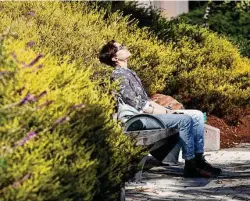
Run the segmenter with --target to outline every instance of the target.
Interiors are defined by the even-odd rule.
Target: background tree
[[[220,2],[212,1],[210,4],[210,9],[209,16],[207,20],[207,24],[210,29],[223,35],[227,36],[234,44],[238,46],[242,55],[250,57],[250,5],[249,1],[230,1]],[[190,8],[190,12],[186,14],[181,15],[178,19],[182,19],[186,22],[192,24],[203,25],[203,16],[206,11],[206,7],[209,2],[197,2],[195,3],[191,3]]]

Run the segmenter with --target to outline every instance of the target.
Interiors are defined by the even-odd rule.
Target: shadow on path
[[[239,161],[236,162],[216,164],[216,166],[223,168],[223,173],[220,177],[206,179],[204,178],[197,178],[193,179],[189,178],[183,178],[182,174],[183,170],[183,165],[178,166],[160,167],[155,167],[143,173],[143,180],[149,184],[139,187],[135,187],[131,189],[126,189],[126,194],[130,199],[126,200],[140,201],[149,200],[155,201],[174,200],[178,201],[181,200],[202,200],[200,201],[209,200],[226,200],[224,201],[233,200],[250,200],[250,161]]]

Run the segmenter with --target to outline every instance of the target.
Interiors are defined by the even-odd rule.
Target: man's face
[[[131,53],[127,50],[126,46],[123,45],[119,43],[115,42],[114,45],[117,47],[118,51],[116,52],[116,56],[117,60],[123,61],[128,59],[131,55]]]

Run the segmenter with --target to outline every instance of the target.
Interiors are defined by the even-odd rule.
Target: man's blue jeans
[[[204,116],[202,112],[197,110],[174,110],[174,112],[179,112],[185,114],[155,114],[154,116],[158,117],[159,118],[165,123],[168,128],[175,128],[179,129],[180,140],[180,144],[182,148],[182,155],[183,159],[188,160],[194,158],[196,152],[197,153],[203,153],[204,151]],[[152,127],[149,122],[148,128]]]

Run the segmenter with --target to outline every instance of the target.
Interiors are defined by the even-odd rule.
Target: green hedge
[[[100,86],[106,86],[106,76],[112,69],[100,64],[96,57],[101,47],[107,40],[114,39],[126,44],[133,54],[130,65],[140,76],[149,94],[161,92],[175,96],[189,108],[197,108],[219,116],[226,116],[230,120],[235,121],[239,118],[237,109],[241,110],[249,106],[249,61],[241,57],[237,49],[228,40],[202,28],[177,22],[170,22],[156,14],[152,13],[156,20],[150,29],[155,33],[148,32],[147,28],[138,29],[135,21],[118,13],[112,13],[102,9],[94,8],[83,2],[73,3],[50,3],[46,2],[37,4],[29,3],[3,3],[1,16],[2,22],[2,32],[12,24],[12,35],[28,42],[35,41],[34,49],[43,52],[49,52],[60,59],[67,58],[69,62],[75,61],[94,66],[92,79],[99,80]],[[157,40],[155,34],[162,40]]]
[[[172,31],[173,35],[175,36],[174,45],[174,49],[177,54],[175,61],[174,61],[176,69],[172,76],[168,78],[166,93],[176,94],[190,107],[202,108],[209,112],[222,116],[227,115],[227,119],[235,122],[239,118],[246,113],[240,111],[249,107],[250,83],[250,61],[246,58],[242,58],[237,48],[230,43],[226,38],[220,37],[216,34],[197,26],[193,26],[182,23],[177,23]]]
[[[49,200],[118,200],[120,188],[128,177],[127,173],[131,168],[131,164],[139,160],[141,151],[123,134],[120,126],[112,120],[113,107],[114,103],[109,93],[102,90],[98,86],[98,82],[90,81],[91,63],[87,66],[76,62],[68,63],[68,60],[60,60],[49,54],[39,54],[28,47],[26,42],[8,37],[1,43],[0,48],[0,135],[0,200],[8,201]]]
[[[147,27],[159,39],[171,50],[171,55],[168,55],[168,63],[165,64],[165,68],[171,68],[171,73],[165,76],[165,72],[161,68],[157,66],[159,70],[154,76],[162,76],[165,81],[165,86],[163,90],[162,82],[158,82],[154,88],[150,91],[151,93],[160,92],[174,96],[180,101],[184,103],[186,108],[194,108],[201,109],[217,116],[224,117],[232,123],[237,123],[239,118],[245,115],[249,111],[250,83],[250,64],[248,59],[241,56],[238,48],[231,43],[227,38],[219,35],[201,27],[184,23],[183,20],[175,19],[170,21],[160,16],[159,12],[150,8],[146,9],[137,7],[138,3],[130,2],[114,2],[110,3],[102,2],[97,4],[101,7],[106,7],[107,12],[111,13],[120,9],[125,16],[129,15],[131,21],[137,19],[139,27]],[[144,78],[144,83],[148,80],[152,79],[151,74],[147,74]],[[161,61],[154,55],[152,55],[156,63]]]

